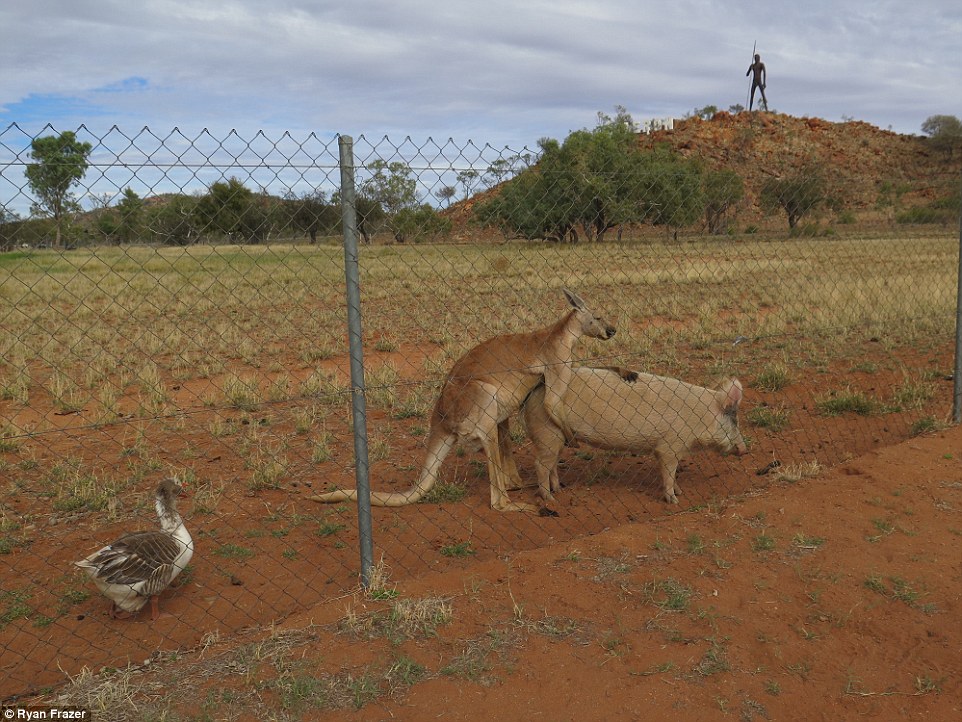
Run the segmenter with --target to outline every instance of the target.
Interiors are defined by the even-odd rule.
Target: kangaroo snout
[[[609,325],[605,327],[604,334],[604,339],[609,339],[616,334],[616,328]]]

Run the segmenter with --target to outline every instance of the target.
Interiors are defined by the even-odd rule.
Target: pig
[[[655,453],[660,465],[664,498],[667,503],[677,503],[680,491],[676,483],[677,466],[693,449],[701,447],[715,448],[724,453],[733,451],[739,455],[747,453],[747,446],[738,428],[737,413],[743,394],[742,385],[735,377],[725,381],[716,389],[708,389],[671,378],[620,369],[580,367],[575,369],[563,399],[574,440],[607,449]],[[540,497],[549,502],[559,487],[557,463],[560,452],[565,443],[565,433],[552,422],[543,405],[544,391],[539,387],[530,394],[523,407],[523,415],[535,452],[535,462]]]

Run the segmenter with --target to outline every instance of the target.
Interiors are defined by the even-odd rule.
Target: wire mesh
[[[573,310],[561,289],[571,289],[616,333],[612,338],[578,337],[563,362],[621,370],[573,372],[565,403],[576,441],[567,444],[540,401],[526,407],[531,439],[517,398],[502,409],[524,486],[506,494],[541,511],[540,515],[492,510],[486,456],[467,443],[451,450],[430,493],[418,504],[372,510],[375,557],[405,576],[559,541],[814,475],[819,468],[941,425],[950,406],[958,237],[958,179],[908,171],[853,194],[832,186],[823,170],[801,164],[754,183],[729,170],[710,171],[659,150],[636,159],[612,141],[587,132],[568,143],[516,150],[466,143],[358,138],[354,142],[368,447],[373,490],[409,491],[420,475],[441,387],[459,357],[498,334],[525,334],[557,324]],[[86,166],[68,185],[30,181],[29,167],[44,163],[34,141],[65,135],[51,126],[31,135],[14,124],[0,133],[0,286],[4,311],[0,325],[0,459],[5,483],[0,491],[0,645],[3,651],[0,697],[10,698],[61,682],[66,674],[142,661],[158,649],[190,648],[208,636],[268,624],[357,585],[358,523],[353,503],[319,504],[310,498],[330,489],[355,487],[337,139],[169,133],[71,131]],[[153,490],[167,476],[177,476],[189,491],[178,507],[194,540],[195,557],[160,600],[160,619],[110,620],[109,603],[73,563],[129,531],[157,528]],[[679,506],[666,503],[662,470],[678,455]],[[543,394],[525,356],[502,360],[502,372],[527,372],[526,390]],[[534,482],[559,457],[552,499],[540,497]],[[742,456],[698,449],[718,443],[738,452],[741,437],[750,451]],[[530,338],[523,346],[535,356],[543,349]]]

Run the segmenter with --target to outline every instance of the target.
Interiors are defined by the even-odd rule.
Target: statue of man
[[[752,82],[750,98],[749,110],[752,109],[756,88],[760,90],[762,103],[765,110],[769,109],[768,108],[765,92],[767,77],[765,66],[761,60],[759,54],[755,54],[753,62],[746,73],[746,77],[752,73]]]

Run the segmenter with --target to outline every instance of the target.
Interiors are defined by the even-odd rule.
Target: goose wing
[[[88,559],[89,565],[95,567],[97,577],[108,584],[143,585],[143,594],[153,594],[163,590],[173,577],[175,562],[183,550],[183,545],[169,533],[158,531],[146,531],[128,534],[104,548]]]

